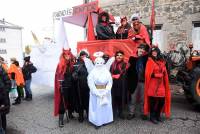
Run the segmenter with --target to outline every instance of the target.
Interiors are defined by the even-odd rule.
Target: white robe
[[[113,121],[113,117],[112,102],[111,95],[112,79],[111,75],[108,69],[104,66],[100,67],[94,67],[94,69],[89,73],[88,78],[88,83],[90,90],[89,109],[89,121],[95,125],[98,126],[109,123]],[[106,88],[104,89],[97,89],[95,85],[106,85]]]

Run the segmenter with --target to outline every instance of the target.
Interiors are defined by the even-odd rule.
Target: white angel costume
[[[84,60],[86,67],[89,73],[88,78],[88,85],[90,89],[89,108],[89,121],[95,125],[96,126],[101,126],[104,124],[105,124],[109,123],[113,121],[112,99],[111,94],[112,82],[113,84],[112,79],[110,71],[109,72],[110,67],[114,60],[114,58],[109,59],[107,63],[105,65],[104,62],[105,62],[103,58],[101,56],[104,54],[101,52],[96,52],[95,55],[97,57],[95,60],[95,66],[90,59],[86,58]]]

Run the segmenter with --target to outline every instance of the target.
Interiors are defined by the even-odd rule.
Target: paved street
[[[32,102],[23,101],[21,105],[16,106],[12,106],[10,113],[8,116],[8,134],[114,134],[112,133],[121,134],[181,134],[200,134],[200,113],[194,110],[192,106],[187,102],[181,92],[180,87],[173,87],[173,89],[176,88],[176,90],[173,90],[172,107],[172,119],[158,125],[155,125],[148,121],[144,121],[137,117],[131,121],[118,119],[114,123],[104,126],[97,130],[90,124],[86,121],[83,123],[78,123],[77,119],[72,120],[62,128],[58,128],[58,118],[53,117],[53,89],[46,87],[39,87],[33,86],[34,98]]]

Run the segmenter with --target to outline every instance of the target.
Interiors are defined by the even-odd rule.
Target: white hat
[[[140,17],[139,13],[136,13],[132,15],[130,19],[130,21],[136,20],[140,20],[141,17]]]

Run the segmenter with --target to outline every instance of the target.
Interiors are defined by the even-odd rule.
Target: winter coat
[[[147,54],[140,57],[134,57],[132,55],[129,59],[129,63],[130,65],[127,71],[128,83],[128,88],[131,94],[134,93],[135,90],[137,86],[138,82],[144,82],[146,63],[147,63],[148,55]]]
[[[2,67],[1,65],[0,67],[0,112],[4,114],[5,114],[9,113],[10,105],[9,95],[9,91],[11,88],[11,82],[8,76],[8,75]]]
[[[24,81],[23,74],[21,68],[16,66],[15,64],[11,64],[9,70],[8,68],[8,73],[11,79],[11,74],[14,73],[15,74],[15,78],[14,78],[17,84],[17,86],[23,86],[24,85]]]
[[[146,66],[145,75],[145,82],[144,99],[144,113],[146,116],[149,112],[149,96],[160,97],[164,97],[165,99],[164,111],[166,116],[167,117],[169,118],[170,117],[171,107],[171,96],[169,84],[168,76],[164,61],[158,61],[156,62],[150,57],[147,62]]]
[[[34,67],[32,63],[28,63],[27,66],[25,63],[22,69],[23,77],[24,75],[24,80],[29,80],[33,77],[32,76],[31,74],[36,72],[37,70],[35,66]]]
[[[117,30],[116,35],[116,39],[127,39],[128,37],[128,32],[131,28],[131,25],[127,23],[127,25],[125,26],[120,26]]]
[[[99,23],[96,25],[96,29],[97,35],[98,40],[103,40],[114,39],[115,38],[115,34],[114,33],[113,28],[110,24],[106,23],[101,22],[103,23]]]

